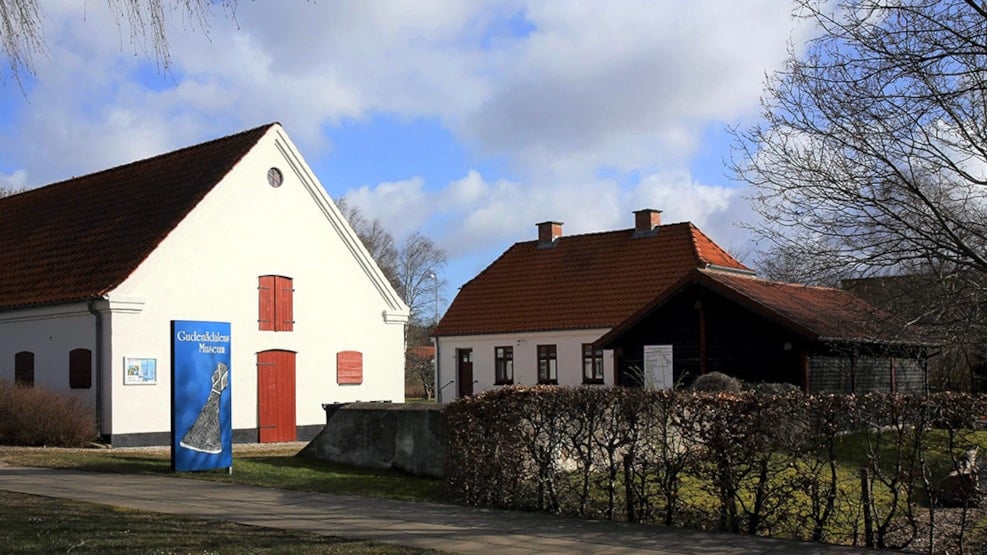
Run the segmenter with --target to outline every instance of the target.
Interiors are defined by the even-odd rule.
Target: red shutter
[[[362,353],[357,351],[342,351],[337,353],[337,384],[355,384],[357,385],[362,383],[362,372],[363,368],[362,357]]]
[[[292,278],[278,276],[276,279],[276,289],[275,298],[276,322],[275,329],[279,331],[293,331],[293,282]]]
[[[76,389],[80,388],[85,389],[91,388],[92,380],[92,355],[89,349],[80,348],[70,351],[69,356],[69,376],[70,388]]]
[[[275,276],[260,276],[258,289],[259,307],[258,320],[259,330],[275,330]]]

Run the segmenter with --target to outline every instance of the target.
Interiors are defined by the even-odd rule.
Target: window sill
[[[498,381],[494,382],[494,385],[499,386],[514,385],[514,384],[513,380],[509,381]]]
[[[584,385],[604,385],[605,381],[601,379],[599,380],[585,380],[581,383]]]
[[[558,385],[558,381],[556,380],[552,380],[554,381],[540,381],[536,383],[539,385]]]

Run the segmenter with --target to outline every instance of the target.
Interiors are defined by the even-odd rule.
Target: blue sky
[[[34,71],[20,87],[8,75],[0,87],[0,186],[35,187],[225,135],[268,122],[280,120],[332,197],[346,196],[368,216],[379,218],[399,239],[418,229],[448,252],[445,300],[514,242],[534,239],[538,221],[563,221],[565,235],[631,227],[633,209],[663,209],[663,222],[692,221],[719,243],[750,263],[754,247],[741,224],[757,224],[744,196],[744,185],[729,180],[723,161],[730,157],[726,126],[754,122],[765,74],[781,67],[788,44],[803,45],[808,31],[790,17],[791,5],[780,0],[554,2],[436,0],[357,2],[239,2],[234,19],[218,10],[206,30],[177,14],[170,14],[171,66],[163,73],[140,41],[132,43],[127,25],[119,26],[103,3],[51,0],[43,4],[47,52],[34,58]]]

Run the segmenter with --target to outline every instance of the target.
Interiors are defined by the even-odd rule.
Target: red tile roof
[[[659,308],[690,284],[698,284],[716,292],[761,315],[815,341],[840,341],[860,343],[900,343],[916,345],[931,344],[919,331],[906,325],[903,320],[870,304],[861,298],[845,290],[778,282],[755,277],[717,271],[697,270],[656,298],[604,336],[597,343],[603,346]]]
[[[713,266],[750,271],[689,222],[659,226],[654,232],[636,238],[634,229],[559,237],[551,247],[539,248],[538,240],[516,243],[471,281],[464,285],[435,330],[435,336],[445,336],[575,329],[611,328],[694,269]]]
[[[220,139],[0,199],[0,309],[83,300],[104,295],[124,281],[132,272],[274,124],[270,124]]]

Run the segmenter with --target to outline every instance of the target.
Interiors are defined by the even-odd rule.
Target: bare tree
[[[791,52],[785,68],[769,78],[763,102],[763,123],[735,131],[734,173],[752,185],[754,207],[768,224],[758,229],[772,247],[760,264],[777,277],[832,285],[843,278],[916,275],[913,279],[883,279],[872,282],[865,296],[934,331],[951,355],[982,365],[987,275],[987,12],[979,0],[836,0],[796,0],[796,16],[816,22],[822,35],[808,43],[804,55]]]
[[[398,253],[394,237],[384,227],[378,219],[368,221],[356,206],[350,204],[344,195],[336,200],[337,206],[340,210],[391,284],[395,289],[399,289],[398,268]]]
[[[987,272],[987,14],[978,0],[843,0],[835,3],[822,0],[797,0],[797,15],[816,22],[824,34],[810,42],[804,55],[791,54],[785,69],[770,77],[763,103],[764,123],[734,133],[737,140],[733,168],[737,175],[753,185],[755,209],[769,222],[762,232],[776,246],[810,253],[822,268],[847,273],[881,272],[931,264]]]
[[[128,27],[131,47],[152,55],[161,68],[168,68],[170,64],[170,54],[166,23],[173,17],[180,17],[185,24],[207,30],[210,17],[214,8],[220,6],[228,14],[234,14],[236,0],[106,0],[107,6],[118,25]],[[35,55],[47,55],[43,26],[45,15],[38,0],[0,0],[0,44],[6,57],[10,76],[20,83],[22,75],[33,73]]]
[[[410,320],[405,330],[406,370],[406,383],[421,387],[430,399],[433,394],[434,367],[432,362],[422,355],[422,348],[430,344],[429,335],[438,318],[438,304],[444,300],[441,292],[447,282],[439,276],[447,261],[445,251],[437,247],[432,240],[417,232],[410,234],[398,249],[393,236],[377,219],[367,220],[356,206],[349,204],[344,196],[335,201],[341,211],[386,276],[411,310]]]
[[[440,249],[428,238],[415,231],[406,238],[399,253],[398,264],[398,274],[400,281],[398,288],[411,310],[411,320],[406,330],[406,380],[422,387],[428,399],[433,397],[435,369],[432,360],[428,360],[417,354],[421,350],[415,348],[430,344],[430,332],[438,322],[438,305],[445,282],[440,276],[440,269],[446,265],[446,256],[444,250]]]
[[[435,373],[434,349],[431,344],[430,333],[433,328],[429,326],[423,326],[412,323],[407,326],[407,346],[405,354],[405,374],[406,386],[411,386],[416,395],[423,394],[426,399],[434,399]]]
[[[10,196],[24,191],[25,189],[8,186],[0,185],[0,198]]]
[[[417,232],[413,232],[403,243],[398,256],[397,272],[399,279],[398,289],[411,309],[411,319],[422,325],[436,322],[440,292],[446,281],[440,277],[440,270],[447,264],[445,251],[437,247],[432,240]]]

